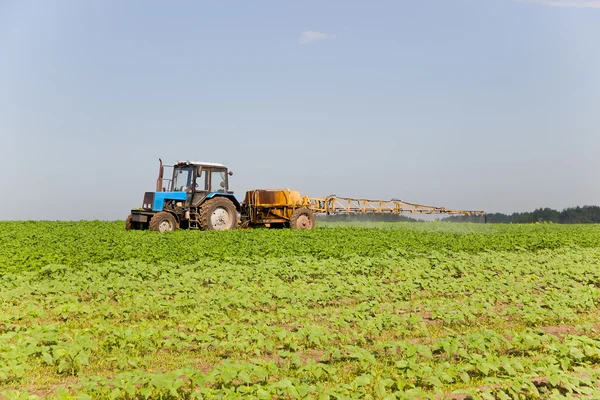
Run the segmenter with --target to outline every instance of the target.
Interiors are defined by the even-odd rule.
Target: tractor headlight
[[[178,207],[182,207],[183,205],[183,203],[181,202],[177,202],[176,205]]]

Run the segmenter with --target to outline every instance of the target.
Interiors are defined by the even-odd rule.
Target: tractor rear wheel
[[[313,228],[315,224],[315,214],[309,209],[304,207],[298,209],[293,212],[290,221],[290,228],[300,230],[309,230]]]
[[[171,214],[167,212],[160,212],[151,217],[149,228],[151,230],[160,232],[171,231],[175,231],[177,228],[177,221],[175,217]]]
[[[125,224],[125,226],[126,230],[130,230],[135,229],[133,226],[132,217],[131,213],[127,218]]]
[[[229,199],[221,197],[217,197],[209,200],[202,204],[200,214],[200,225],[202,230],[227,230],[234,229],[237,225],[237,211],[235,206]]]

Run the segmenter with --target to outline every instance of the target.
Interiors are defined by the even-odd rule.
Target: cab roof
[[[225,168],[225,166],[223,164],[207,162],[187,161],[179,161],[178,160],[177,165],[185,164],[190,165],[202,166],[221,167]]]

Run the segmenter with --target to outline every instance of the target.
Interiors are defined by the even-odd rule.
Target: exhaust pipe
[[[164,170],[162,161],[159,157],[159,173],[156,184],[156,192],[162,192],[163,190],[162,184],[163,178],[163,174]]]

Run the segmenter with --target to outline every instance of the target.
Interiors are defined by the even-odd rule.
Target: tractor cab
[[[180,161],[172,166],[172,178],[168,179],[164,177],[164,167],[161,161],[159,176],[157,182],[157,192],[177,193],[177,197],[184,193],[187,205],[197,205],[209,195],[220,194],[234,194],[229,190],[228,181],[228,176],[234,175],[224,165],[220,164],[203,162],[187,161]]]
[[[186,198],[192,206],[198,206],[208,195],[223,194],[233,194],[233,192],[229,191],[228,176],[232,176],[232,172],[228,172],[227,168],[222,164],[187,161],[179,161],[173,168],[173,175],[170,184],[170,192],[183,192],[187,194]]]
[[[187,193],[200,192],[233,193],[228,190],[228,176],[234,175],[223,165],[214,163],[205,163],[190,161],[181,161],[172,166],[165,166],[161,164],[157,187],[158,192],[185,192]],[[170,167],[173,169],[172,174],[172,178],[164,178],[164,167]]]

